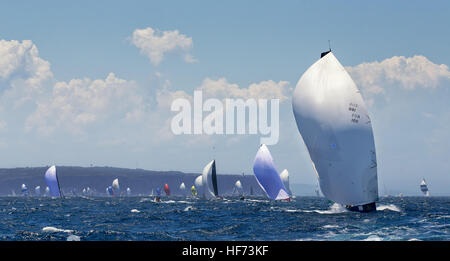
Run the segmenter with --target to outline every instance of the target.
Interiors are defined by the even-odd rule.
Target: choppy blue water
[[[349,212],[339,206],[330,204],[326,199],[313,197],[298,197],[290,202],[272,202],[262,199],[230,199],[210,201],[186,198],[163,198],[163,202],[155,203],[151,197],[96,198],[77,197],[61,199],[22,197],[0,197],[0,240],[189,240],[446,240],[450,240],[450,197],[383,197],[377,205],[377,213],[363,213]]]

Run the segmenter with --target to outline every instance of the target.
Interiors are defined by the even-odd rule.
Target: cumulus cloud
[[[159,31],[149,27],[144,29],[137,29],[133,32],[132,39],[132,43],[141,50],[141,53],[145,55],[150,59],[151,63],[155,66],[159,65],[162,61],[164,57],[165,53],[174,52],[181,52],[184,56],[184,60],[188,63],[192,63],[197,61],[190,53],[189,55],[189,50],[193,47],[193,43],[192,38],[182,34],[180,34],[178,30],[168,31]]]
[[[289,87],[289,82],[285,81],[279,81],[278,83],[272,80],[262,81],[258,83],[254,83],[250,84],[248,88],[239,88],[238,84],[229,83],[226,78],[220,78],[217,80],[206,78],[198,89],[203,91],[203,95],[208,98],[216,98],[220,99],[227,98],[240,98],[247,99],[251,98],[258,99],[278,99],[282,102],[288,99],[288,94],[292,91]]]
[[[360,88],[366,93],[375,95],[385,93],[386,89],[386,85],[393,85],[410,90],[416,88],[437,88],[443,80],[450,80],[450,72],[448,66],[444,64],[439,65],[432,62],[423,56],[418,55],[413,57],[396,56],[384,60],[380,62],[363,63],[353,67],[345,67]]]
[[[138,87],[134,82],[121,79],[111,73],[104,79],[100,79],[92,80],[87,78],[83,79],[73,79],[68,82],[61,81],[56,83],[53,87],[53,94],[47,99],[39,101],[36,111],[31,114],[26,120],[25,124],[26,132],[35,129],[40,133],[47,135],[51,134],[56,128],[62,128],[74,134],[78,134],[83,133],[85,127],[93,124],[106,123],[114,124],[116,122],[122,120],[138,120],[141,114],[143,115],[144,106],[142,98],[138,93]]]
[[[24,79],[28,85],[32,87],[39,87],[43,81],[52,77],[52,73],[50,69],[50,63],[40,58],[37,47],[29,40],[25,40],[21,42],[14,40],[8,41],[4,40],[0,40],[0,81],[8,81],[16,79]]]

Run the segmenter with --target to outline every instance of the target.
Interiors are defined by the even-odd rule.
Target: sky
[[[280,99],[280,137],[278,143],[269,147],[278,170],[289,169],[291,183],[317,184],[316,176],[292,114],[291,95],[300,77],[328,48],[328,39],[335,55],[351,75],[360,90],[372,119],[377,155],[380,194],[389,193],[419,194],[419,181],[426,178],[432,195],[450,194],[450,40],[450,3],[446,1],[379,1],[375,3],[355,1],[183,1],[9,1],[0,8],[0,164],[4,168],[48,165],[107,166],[156,170],[175,170],[199,173],[212,158],[216,159],[218,173],[237,174],[251,174],[253,161],[260,142],[260,135],[173,135],[169,123],[176,113],[170,111],[170,103],[177,98],[191,99],[195,90],[202,90],[217,98],[252,98],[271,97]]]

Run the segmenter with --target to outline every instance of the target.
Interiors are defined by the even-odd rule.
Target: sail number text
[[[349,103],[349,105],[348,109],[351,113],[352,111],[351,122],[354,123],[358,123],[360,119],[360,116],[358,112],[357,114],[357,110],[358,104],[354,103]]]

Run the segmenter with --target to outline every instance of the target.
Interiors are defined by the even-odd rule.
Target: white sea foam
[[[302,210],[292,209],[284,209],[285,212],[302,212]]]
[[[67,241],[80,241],[80,237],[75,235],[70,235],[67,237]]]
[[[245,201],[256,202],[262,202],[266,203],[270,201],[268,200],[264,200],[250,199],[244,199]]]
[[[377,208],[377,211],[389,210],[392,211],[401,212],[400,208],[399,208],[393,204],[385,205],[379,204],[381,205],[377,205],[376,210]]]
[[[323,210],[325,211],[319,210],[313,210],[316,212],[320,214],[336,214],[348,212],[348,210],[343,206],[337,203],[334,203],[334,204],[330,206],[329,210]]]
[[[191,206],[187,206],[184,210],[185,211],[190,211],[195,210],[195,208]]]
[[[382,238],[378,237],[380,236],[374,235],[370,235],[369,237],[363,240],[364,241],[382,241]]]
[[[328,229],[326,228],[337,228],[340,226],[336,225],[326,225],[324,226],[321,227]]]
[[[71,233],[73,232],[73,230],[69,230],[61,229],[49,226],[47,227],[45,227],[41,230],[44,232],[52,233],[56,232],[60,232]]]
[[[136,209],[132,209],[131,212],[132,213],[140,213],[140,211]]]

